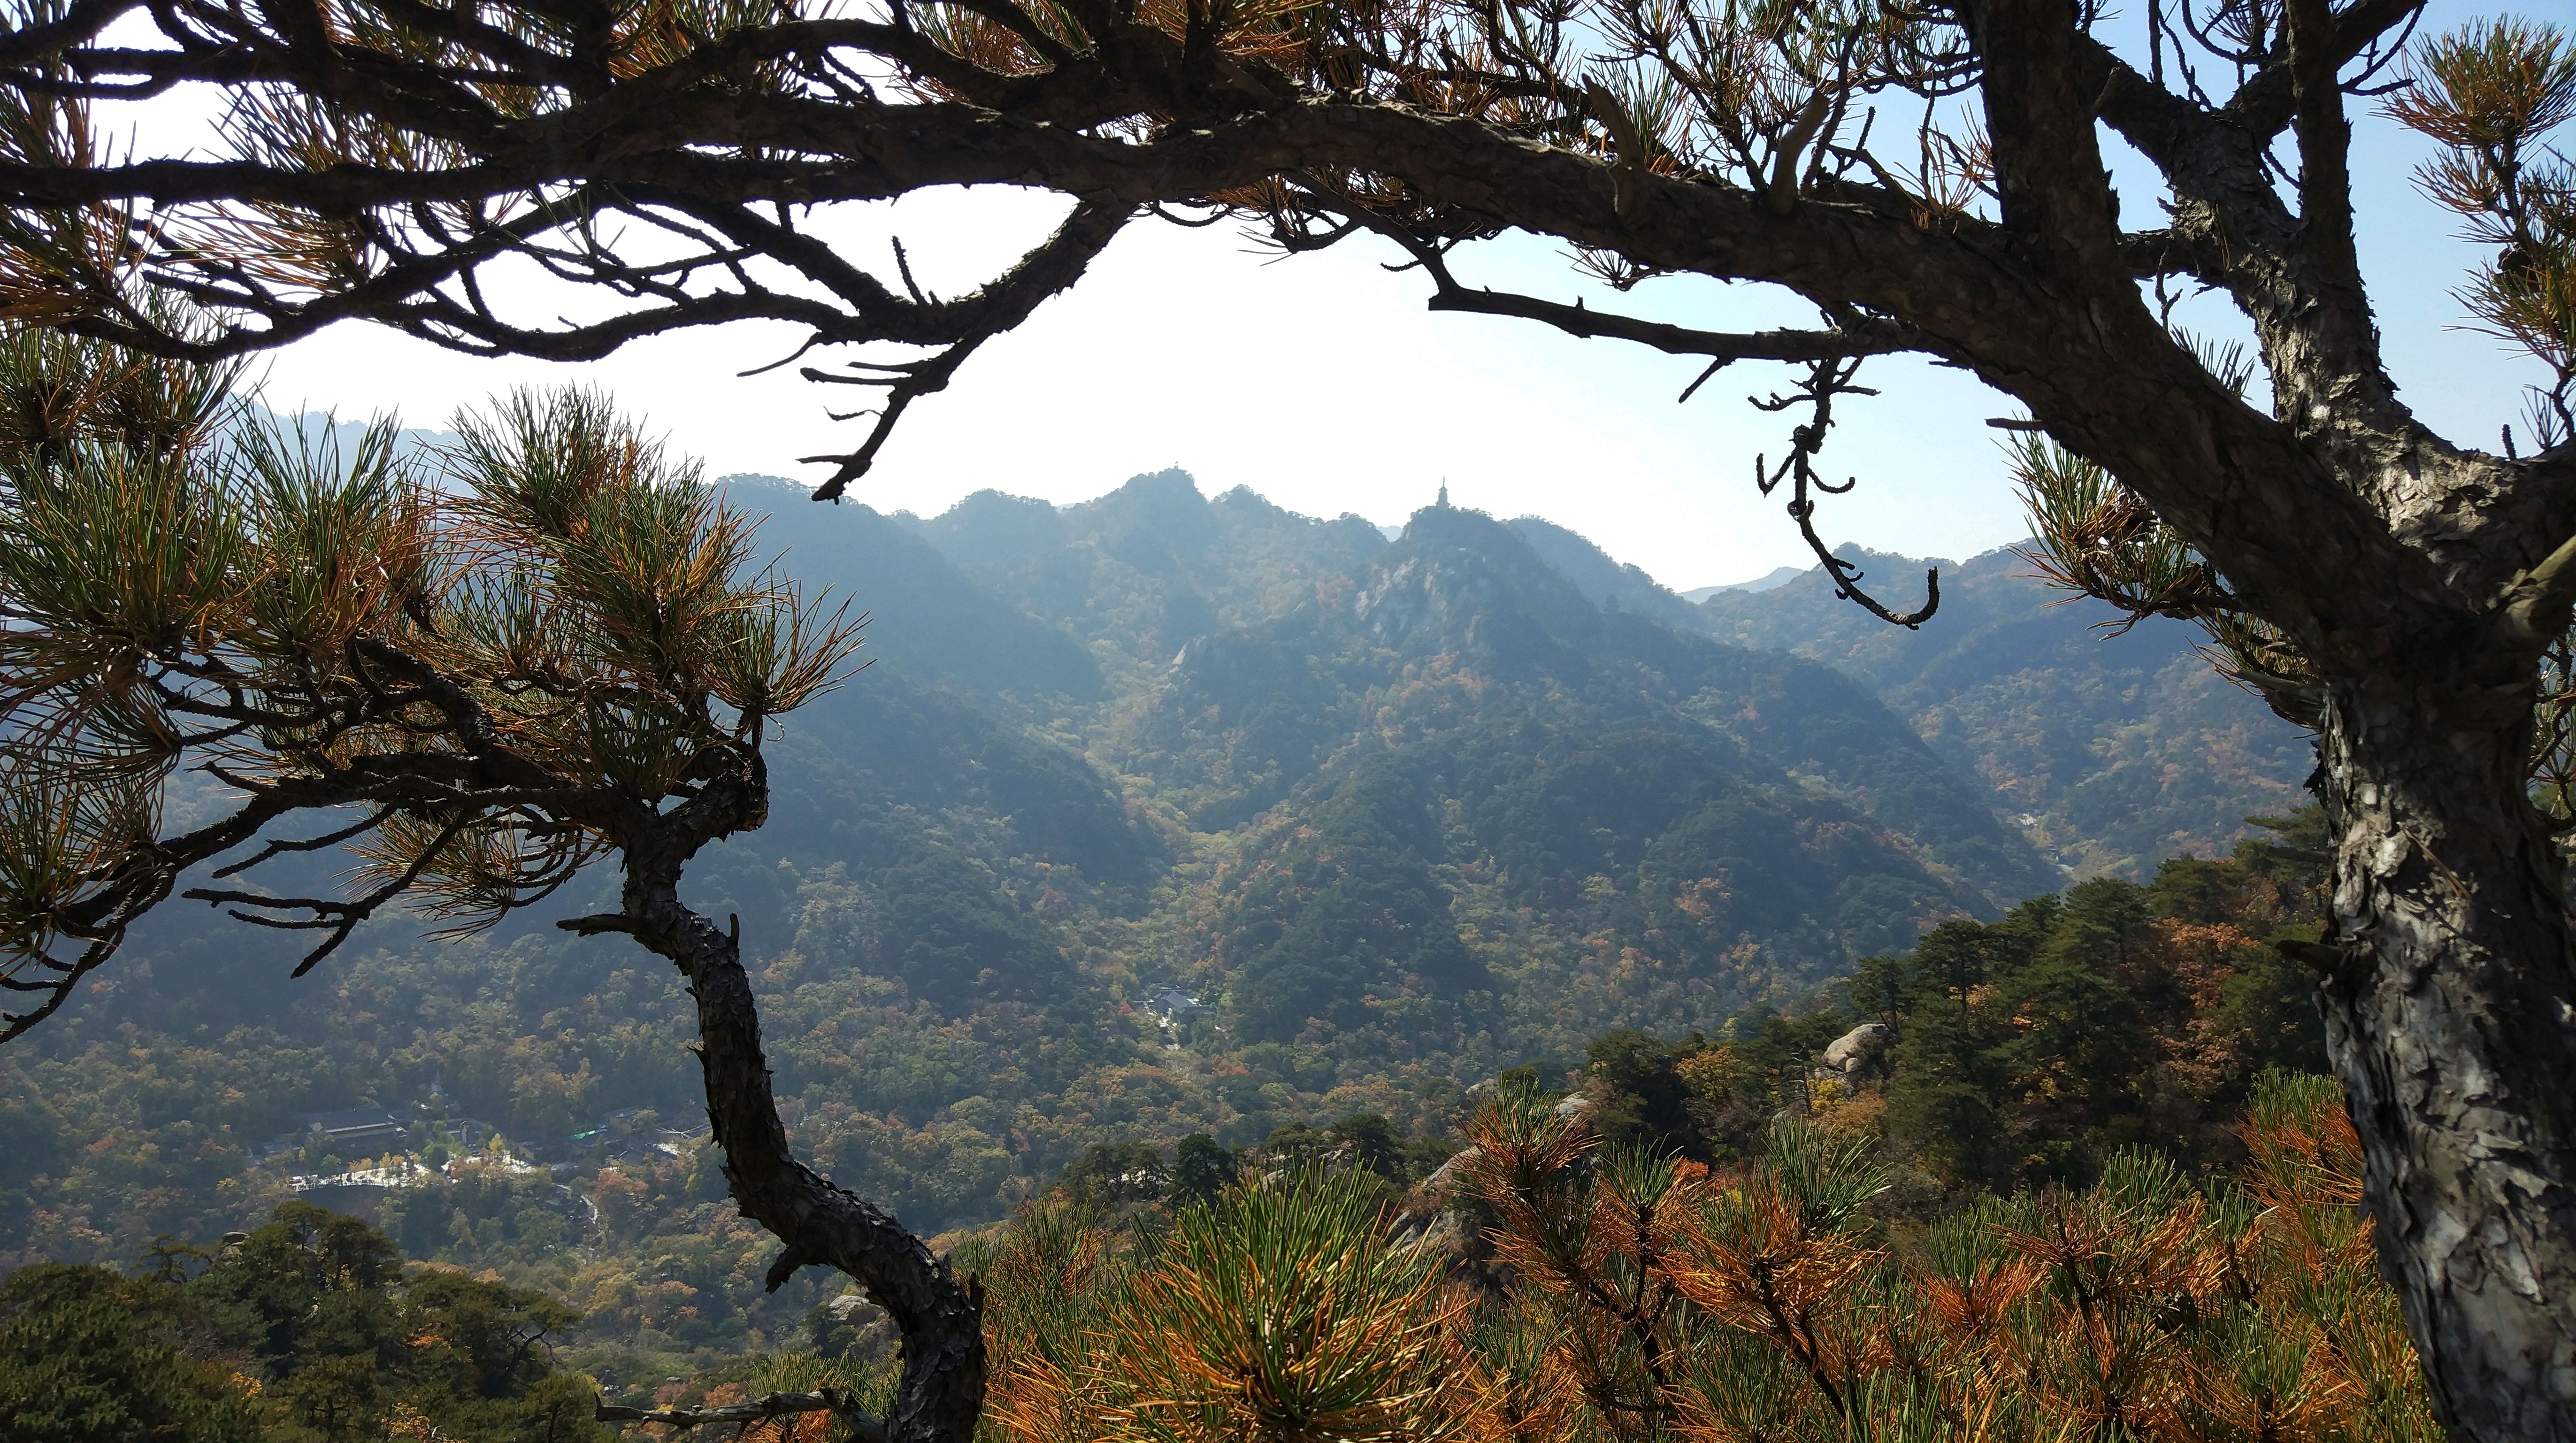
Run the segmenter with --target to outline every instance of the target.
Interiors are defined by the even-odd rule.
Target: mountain
[[[776,478],[743,475],[724,478],[719,485],[729,503],[768,520],[755,535],[765,561],[802,580],[811,595],[846,600],[866,617],[864,655],[915,680],[950,683],[983,697],[1060,695],[1079,701],[1098,700],[1106,690],[1099,665],[1077,641],[990,596],[919,535],[917,528],[861,504],[813,505],[804,487]]]
[[[1794,566],[1782,566],[1760,577],[1745,581],[1693,588],[1680,593],[1683,599],[1695,605],[1702,604],[1715,595],[1725,592],[1765,592],[1784,585],[1813,569]]]
[[[739,920],[785,1116],[816,1165],[926,1231],[995,1218],[1092,1142],[1212,1133],[1230,1145],[1358,1109],[1433,1128],[1499,1067],[1564,1060],[1613,1027],[1716,1034],[1759,1019],[1947,918],[1989,919],[2060,882],[2057,866],[1997,810],[1993,768],[2023,743],[1978,729],[2027,727],[2009,667],[1915,663],[1829,614],[1754,595],[1774,612],[1695,608],[1561,527],[1432,506],[1390,540],[1365,519],[1299,517],[1242,488],[1209,498],[1186,473],[1165,470],[1069,508],[985,491],[932,518],[812,503],[786,482],[727,477],[727,499],[760,519],[765,564],[868,613],[868,667],[784,721],[770,747],[772,819],[691,864],[691,901]],[[386,1197],[384,1223],[412,1253],[542,1286],[662,1352],[725,1347],[793,1325],[806,1284],[761,1302],[713,1216],[722,1182],[684,1136],[667,1162],[608,1141],[699,1112],[687,1000],[676,975],[620,938],[571,938],[550,926],[588,894],[477,937],[428,942],[414,917],[379,918],[304,980],[276,936],[195,908],[169,910],[67,1011],[0,1059],[0,1258],[128,1259],[155,1234],[209,1238],[262,1214],[301,1172],[354,1163],[299,1132],[304,1115],[437,1101],[553,1171]],[[2013,597],[1969,577],[1943,616],[2010,655]],[[2052,650],[2043,681],[2091,706],[2106,684]],[[2089,797],[2079,746],[2045,784]],[[2076,730],[2155,701],[2143,682]],[[629,1205],[648,1173],[668,1211]]]
[[[2220,677],[2197,649],[2202,634],[2186,623],[2154,617],[2121,631],[2120,615],[2103,603],[2053,590],[2027,573],[2028,565],[2006,548],[1943,569],[1941,609],[1918,632],[1888,626],[1836,596],[1821,567],[1771,591],[1721,591],[1701,603],[1707,633],[1737,645],[1778,650],[1830,665],[1908,718],[1934,752],[1979,779],[2040,849],[2072,874],[2147,879],[2159,858],[2181,852],[2210,853],[2245,833],[2246,816],[2288,812],[2314,762],[2305,734]],[[1867,575],[1914,582],[1928,562],[1846,547]]]
[[[1350,1037],[1352,1057],[1412,1052],[1446,1032],[1464,1049],[1473,1033],[1542,1001],[1601,1017],[1651,1014],[1683,1027],[1834,974],[1858,954],[1900,945],[1941,916],[1987,914],[2050,885],[2041,860],[1895,717],[1825,668],[1744,652],[1593,605],[1509,528],[1471,511],[1429,509],[1324,603],[1192,639],[1133,728],[1122,769],[1162,778],[1191,814],[1234,818],[1274,791],[1286,800],[1253,820],[1214,879],[1214,944],[1194,977],[1227,998],[1238,1031],[1274,1043],[1309,1034],[1311,1017]],[[1459,918],[1494,917],[1501,934],[1466,942]],[[1604,993],[1607,954],[1638,974]],[[1223,787],[1229,778],[1263,779],[1267,791],[1247,796]],[[1293,697],[1294,730],[1263,709]],[[1371,1000],[1410,1021],[1400,1028],[1373,1018]]]
[[[1617,563],[1585,537],[1536,517],[1523,517],[1510,522],[1511,529],[1538,555],[1568,580],[1596,607],[1637,613],[1684,632],[1699,631],[1701,620],[1690,602],[1654,581],[1647,573],[1632,564]]]
[[[361,442],[372,428],[375,418],[345,419],[335,413],[312,411],[285,413],[255,404],[228,414],[226,426],[248,425],[271,431],[285,439],[299,438],[340,458],[344,464],[356,458]],[[460,444],[462,438],[454,431],[409,427],[397,429],[392,447],[399,458],[436,470],[436,452]]]
[[[1350,573],[1390,544],[1376,526],[1354,515],[1321,522],[1290,513],[1243,487],[1206,499],[1186,472],[1171,470],[1139,476],[1091,502],[1065,507],[981,491],[936,518],[895,517],[998,599],[1081,641],[1128,694],[1145,690],[1194,635],[1286,612],[1309,600],[1316,586]]]

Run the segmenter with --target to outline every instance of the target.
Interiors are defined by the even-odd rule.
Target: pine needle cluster
[[[1437,1258],[1393,1243],[1377,1191],[1359,1174],[1304,1169],[1230,1190],[1213,1203],[1183,1210],[1168,1233],[1110,1237],[1061,1205],[1032,1213],[989,1260],[988,1335],[995,1363],[987,1418],[1004,1436],[1062,1443],[1107,1436],[1162,1440],[1328,1438],[1380,1443],[1459,1436],[1456,1335],[1468,1300],[1445,1287]]]
[[[550,896],[590,861],[642,834],[637,825],[721,778],[754,779],[763,726],[831,685],[855,633],[754,566],[749,524],[594,392],[521,393],[457,422],[462,442],[440,453],[406,448],[389,420],[345,433],[284,423],[235,397],[236,370],[160,360],[55,332],[19,328],[0,337],[0,984],[37,1005],[8,1015],[0,1041],[41,1020],[190,866],[246,851],[212,875],[221,884],[278,857],[346,846],[361,859],[343,895],[294,898],[214,884],[186,893],[263,926],[317,935],[306,968],[398,897],[463,931]],[[217,821],[164,836],[161,804],[178,784],[220,800]],[[280,834],[309,812],[319,835]]]
[[[1009,1439],[1376,1440],[1975,1440],[1979,1443],[2320,1443],[2439,1439],[2394,1294],[2379,1278],[2360,1196],[2360,1147],[2331,1080],[2276,1072],[2265,1079],[2239,1129],[2250,1159],[2233,1179],[2198,1186],[2157,1153],[2124,1153],[2091,1189],[1987,1198],[1924,1228],[1894,1231],[1870,1207],[1887,1182],[1868,1145],[1784,1115],[1758,1158],[1726,1171],[1600,1143],[1581,1118],[1531,1087],[1507,1088],[1474,1116],[1446,1204],[1485,1219],[1494,1262],[1473,1274],[1394,1232],[1351,1182],[1311,1172],[1253,1180],[1179,1215],[1168,1234],[1113,1232],[1053,1203],[979,1251],[996,1374],[985,1430]]]
[[[2497,251],[2455,295],[2481,330],[2541,362],[2549,384],[2528,387],[2521,430],[2534,452],[2548,451],[2576,435],[2576,167],[2549,137],[2576,113],[2576,44],[2560,26],[2507,17],[2475,22],[2417,42],[2405,55],[2405,83],[2390,88],[2384,112],[2439,148],[2413,175],[2419,191],[2459,219],[2461,238]],[[2150,615],[2193,621],[2210,635],[2208,654],[2222,672],[2262,696],[2285,718],[2315,730],[2322,687],[2310,664],[2281,630],[2258,617],[2190,544],[2108,471],[2033,430],[2017,436],[2007,459],[2036,538],[2022,553],[2052,585],[2108,602],[2123,614],[2118,630]],[[2576,779],[2569,727],[2576,700],[2569,639],[2558,635],[2544,654],[2530,771],[2537,800],[2565,829]],[[2243,350],[2175,329],[2214,380],[2244,399],[2257,371]],[[2514,427],[2506,426],[2501,440],[2508,456],[2519,453]]]

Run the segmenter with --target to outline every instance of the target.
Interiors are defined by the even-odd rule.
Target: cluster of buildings
[[[298,1129],[271,1138],[256,1151],[257,1161],[268,1166],[300,1161],[307,1168],[289,1175],[289,1190],[298,1194],[321,1193],[336,1204],[431,1182],[458,1157],[486,1154],[488,1163],[516,1170],[535,1170],[533,1165],[495,1146],[498,1131],[488,1121],[451,1114],[442,1083],[434,1081],[427,1094],[404,1109],[375,1106],[305,1114]]]
[[[574,1134],[568,1139],[575,1156],[600,1163],[627,1166],[647,1165],[659,1158],[679,1158],[712,1132],[709,1124],[700,1116],[679,1127],[665,1125],[650,1108],[630,1107],[605,1114],[596,1126]]]
[[[423,1185],[452,1170],[459,1159],[476,1158],[479,1166],[531,1173],[588,1164],[636,1166],[682,1156],[710,1131],[702,1117],[683,1127],[664,1126],[649,1108],[629,1107],[606,1114],[593,1126],[573,1134],[559,1147],[532,1148],[520,1141],[503,1142],[490,1122],[452,1113],[442,1083],[434,1081],[426,1094],[406,1108],[375,1106],[305,1114],[298,1129],[271,1138],[256,1151],[262,1165],[305,1163],[287,1182],[293,1192],[395,1189]]]
[[[1180,1045],[1180,1029],[1191,1017],[1214,1011],[1213,1007],[1175,985],[1165,984],[1148,990],[1138,1005],[1140,1010],[1157,1021],[1163,1029],[1166,1048],[1176,1050]]]

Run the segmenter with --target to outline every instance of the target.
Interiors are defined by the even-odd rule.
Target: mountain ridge
[[[1614,1027],[1726,1036],[1950,917],[1986,918],[2060,882],[2062,861],[2001,815],[1986,771],[2016,757],[2015,648],[2064,663],[2038,681],[2086,702],[2068,746],[2138,733],[2133,781],[2189,728],[2155,726],[2156,678],[2087,671],[2017,632],[2029,600],[1969,564],[1948,631],[1894,650],[1792,586],[1695,609],[1566,529],[1426,507],[1391,541],[1361,517],[1303,518],[1241,488],[1208,498],[1184,472],[1162,471],[1070,508],[984,492],[935,517],[811,505],[789,484],[727,477],[728,498],[768,518],[757,543],[785,576],[869,610],[871,666],[784,723],[771,747],[772,821],[700,854],[686,882],[694,906],[739,916],[782,1106],[815,1165],[925,1230],[994,1218],[1100,1138],[1260,1140],[1276,1125],[1367,1111],[1434,1128],[1498,1068],[1569,1056]],[[380,919],[301,983],[272,937],[191,908],[159,917],[67,1012],[0,1061],[35,1106],[0,1106],[0,1256],[128,1257],[155,1234],[214,1237],[281,1196],[286,1176],[251,1153],[305,1112],[425,1094],[432,1083],[540,1159],[583,1170],[607,1166],[574,1141],[613,1109],[694,1110],[688,1001],[676,977],[620,940],[565,937],[541,914],[481,937],[425,942],[415,918]],[[537,1213],[477,1213],[410,1217],[405,1243],[464,1267],[504,1258],[563,1280],[605,1264],[556,1247]],[[662,1325],[684,1333],[785,1322],[757,1312]]]
[[[2002,810],[2069,874],[2145,880],[2159,858],[2177,853],[2214,854],[2247,833],[2246,817],[2294,808],[2313,762],[2305,734],[2220,677],[2199,649],[2204,638],[2186,622],[2150,617],[2131,624],[2106,604],[2051,589],[2007,546],[1944,568],[1942,610],[1918,632],[1888,627],[1838,597],[1820,567],[1767,592],[1718,592],[1700,605],[1709,634],[1738,644],[1784,651],[1831,666],[1864,685],[1912,723],[1936,753],[1986,781]],[[1911,576],[1929,562],[1847,546],[1841,553],[1879,576]]]
[[[1759,577],[1743,581],[1683,589],[1679,593],[1684,600],[1694,605],[1700,605],[1716,594],[1733,591],[1762,592],[1781,586],[1816,568],[1796,566],[1781,566]]]

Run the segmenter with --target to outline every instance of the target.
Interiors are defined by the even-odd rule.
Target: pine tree
[[[0,342],[0,945],[0,987],[34,1004],[9,1015],[0,1037],[17,1036],[59,1008],[193,868],[214,868],[183,896],[308,942],[299,974],[386,908],[404,904],[455,932],[479,929],[552,896],[594,863],[623,874],[616,909],[558,924],[583,935],[623,934],[679,966],[695,999],[708,1112],[734,1200],[784,1244],[770,1287],[811,1263],[847,1271],[884,1303],[915,1342],[895,1425],[901,1437],[949,1436],[976,1416],[983,1380],[973,1296],[894,1218],[797,1162],[773,1101],[736,925],[721,929],[680,901],[682,871],[698,850],[767,817],[766,730],[838,678],[855,633],[750,564],[748,527],[704,485],[590,392],[521,393],[460,421],[442,487],[398,452],[390,425],[370,427],[351,451],[263,422],[232,396],[238,370],[162,360],[56,332],[13,329]],[[390,1244],[351,1220],[298,1220],[275,1266],[245,1281],[256,1292],[362,1298],[390,1263]],[[355,1364],[303,1373],[289,1400],[324,1437],[377,1430],[385,1401]],[[246,876],[282,858],[345,845],[362,863],[347,894],[297,897],[257,889]],[[180,777],[204,779],[215,819],[165,826],[164,790]],[[336,1354],[359,1357],[386,1321],[348,1314]],[[301,1308],[260,1304],[277,1349],[305,1325]]]
[[[1204,4],[892,0],[870,12],[696,0],[626,9],[526,0],[469,9],[357,0],[25,0],[0,35],[0,309],[164,358],[233,358],[361,317],[473,353],[593,358],[637,337],[754,318],[803,332],[797,357],[883,344],[811,377],[881,390],[882,404],[815,493],[831,499],[868,472],[900,418],[1082,273],[1137,218],[1247,221],[1282,252],[1377,244],[1426,284],[1430,305],[1648,345],[1702,367],[1685,398],[1735,362],[1785,362],[1793,380],[1757,404],[1793,419],[1756,478],[1851,599],[1897,625],[1930,621],[1939,595],[1889,602],[1828,544],[1825,506],[1851,488],[1820,457],[1873,357],[1911,353],[1966,370],[2019,402],[2023,482],[2062,580],[2131,609],[2205,624],[2231,672],[2317,736],[2336,876],[2333,927],[2291,949],[2324,984],[2330,1049],[2360,1125],[2382,1237],[2446,1420],[2479,1440],[2576,1437],[2576,1300],[2539,1280],[2576,1274],[2575,958],[2564,900],[2570,605],[2576,602],[2576,186],[2547,137],[2576,110],[2576,52],[2558,27],[2505,17],[2414,40],[2422,0],[2184,0],[2129,9],[2060,0],[1547,0]],[[2462,291],[2471,319],[2542,364],[2526,415],[2487,453],[2434,433],[2398,397],[2359,260],[2350,107],[2373,97],[2441,148],[2421,184],[2492,256]],[[932,296],[899,251],[881,275],[819,238],[810,208],[974,184],[1046,187],[1070,201],[1056,232],[974,292]],[[1780,286],[1817,310],[1812,327],[1725,331],[1484,287],[1463,272],[1477,242],[1514,228],[1566,242],[1586,270],[1624,292],[1667,274]],[[90,104],[202,86],[227,101],[221,158],[123,155]],[[56,856],[137,827],[132,796],[99,794],[77,813],[32,790],[22,829],[63,818]],[[2194,288],[2218,292],[2252,330],[2247,353],[2181,331],[2170,301]],[[517,303],[485,277],[526,260],[599,296],[600,309]],[[2124,205],[2103,156],[2115,136],[2155,177]],[[1394,916],[1429,894],[1410,886],[1341,900]],[[1316,999],[1283,987],[1273,1009],[1293,1028]]]

